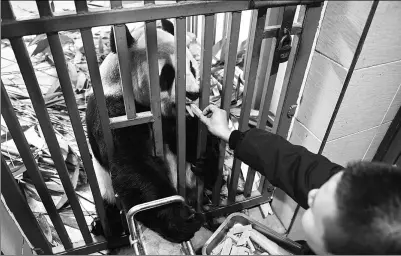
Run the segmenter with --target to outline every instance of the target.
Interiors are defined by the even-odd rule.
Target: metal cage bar
[[[120,0],[113,0],[111,1],[110,2],[110,6],[112,9],[116,9],[124,7],[122,5],[122,1]]]
[[[94,178],[96,179],[92,163],[87,145],[78,110],[74,93],[71,86],[71,83],[63,52],[63,50],[58,33],[48,33],[46,34],[54,61],[60,84],[66,104],[71,122],[84,165],[87,173],[89,173],[88,177]],[[68,179],[64,180],[63,185],[67,195],[70,194],[71,198],[69,197],[70,202],[73,209],[76,220],[85,242],[88,244],[94,242],[91,236],[83,213],[81,209],[79,201],[76,195],[69,178],[68,173],[66,173]],[[49,1],[37,1],[37,6],[41,17],[49,17],[53,16]],[[70,184],[65,186],[64,182]]]
[[[145,32],[146,50],[149,68],[150,97],[151,105],[151,110],[154,120],[152,128],[153,128],[153,135],[154,141],[155,155],[162,157],[163,155],[163,142],[162,127],[161,110],[160,87],[159,79],[158,56],[157,57],[158,50],[156,24],[156,21],[145,22]],[[154,4],[154,1],[147,1],[146,4]]]
[[[176,80],[175,88],[177,119],[176,123],[177,125],[177,172],[178,172],[177,179],[178,194],[185,198],[186,176],[186,128],[185,122],[186,84],[186,25],[185,18],[176,18],[175,35],[175,44],[176,54],[175,58],[176,64]]]
[[[84,49],[93,90],[95,98],[99,113],[103,134],[107,147],[108,156],[110,159],[114,151],[114,145],[111,130],[109,124],[110,122],[103,89],[102,82],[99,69],[98,64],[92,32],[90,28],[84,28],[80,30]],[[86,9],[80,7],[76,4],[77,11],[82,12]],[[81,0],[75,0],[75,2],[82,2]]]
[[[13,127],[9,130],[20,154],[24,163],[27,167],[27,171],[34,184],[37,191],[50,218],[65,248],[68,249],[72,248],[72,244],[67,232],[55,206],[45,183],[41,175],[36,162],[32,154],[28,143],[22,130],[6,90],[2,81],[1,84],[1,113],[8,127]]]
[[[38,82],[36,77],[25,45],[22,38],[12,38],[10,42],[19,66],[29,95],[32,100],[32,104],[34,108],[50,152],[70,203],[77,219],[85,220],[78,200],[68,174],[67,168],[64,161],[58,141],[53,129]],[[89,233],[87,228],[82,231]]]
[[[248,126],[254,91],[261,47],[262,41],[263,40],[262,33],[264,29],[267,9],[266,8],[262,8],[254,11],[255,15],[252,16],[251,24],[249,32],[247,54],[246,53],[245,81],[241,111],[239,122],[239,130],[244,131],[248,129]],[[232,171],[228,191],[228,203],[233,203],[235,200],[236,191],[238,186],[239,177],[241,170],[241,160],[234,158]]]
[[[2,188],[1,192],[4,196],[5,202],[19,224],[25,235],[34,246],[41,249],[40,254],[53,254],[50,244],[47,240],[43,232],[29,206],[25,198],[13,176],[2,155],[1,158],[1,184]],[[2,235],[7,235],[3,233]]]
[[[128,120],[136,118],[136,114],[135,101],[132,85],[131,70],[129,58],[126,57],[130,54],[128,50],[126,29],[124,24],[118,24],[113,26],[115,43],[117,54],[118,55],[119,69],[123,93],[124,103],[126,114]],[[122,9],[122,0],[114,0],[109,2],[112,9]]]
[[[212,54],[212,50],[214,42],[215,36],[215,27],[214,27],[216,16],[212,15],[203,16],[202,23],[203,32],[201,44],[200,71],[200,78],[201,92],[199,100],[199,107],[202,111],[209,104],[210,88],[211,74]],[[207,127],[199,120],[198,138],[197,145],[197,156],[198,158],[202,156],[206,149],[207,141]],[[198,177],[197,180],[197,210],[201,212],[203,200],[204,183],[202,178]],[[207,36],[209,31],[213,31],[211,35]]]
[[[262,98],[260,104],[260,109],[258,119],[257,127],[264,130],[269,116],[271,102],[278,72],[280,64],[277,59],[279,54],[276,51],[277,41],[277,37],[272,38],[272,39],[269,57],[267,64],[267,69],[264,86],[262,94]],[[293,27],[292,27],[296,9],[297,8],[292,6],[284,8],[282,24],[276,34],[276,36],[284,34],[284,27],[289,31],[294,31]],[[247,198],[250,196],[254,178],[255,176],[255,170],[249,167],[244,189],[244,194]],[[290,57],[287,66],[292,67],[293,59],[296,53],[298,44],[298,38],[293,42]],[[292,72],[292,68],[287,68],[286,72]],[[287,88],[287,86],[283,83],[283,88]],[[288,83],[288,80],[284,80],[285,83]],[[276,120],[277,118],[273,119]]]
[[[175,18],[187,16],[202,15],[212,14],[226,12],[234,12],[255,9],[257,8],[246,1],[231,1],[229,5],[226,1],[220,1],[219,0],[206,2],[183,1],[177,4],[155,5],[140,7],[108,10],[84,13],[79,15],[75,14],[50,17],[46,19],[35,19],[16,21],[6,21],[2,22],[2,39],[22,36],[61,31],[95,27],[109,25],[121,24],[139,22],[149,20],[155,20],[167,18]],[[260,7],[272,8],[282,6],[291,6],[300,4],[304,5],[322,2],[322,0],[283,0],[281,1],[260,1],[263,6]]]
[[[124,23],[119,25],[114,25],[114,36],[117,54],[118,54],[119,70],[121,81],[123,93],[124,102],[126,114],[128,120],[136,118],[135,100],[134,93],[132,85],[131,71],[129,58],[126,57],[130,55],[128,50],[126,33],[126,29]]]
[[[297,102],[307,67],[315,38],[316,31],[319,23],[319,19],[322,9],[321,4],[314,7],[307,7],[303,18],[302,27],[310,28],[307,30],[303,29],[303,31],[299,36],[299,41],[296,55],[291,74],[289,75],[288,86],[292,93],[286,93],[286,96],[282,105],[282,110],[276,112],[276,117],[279,121],[275,132],[286,139],[293,119],[292,115],[288,116],[287,113],[291,106],[297,107]],[[302,13],[302,9],[301,7],[300,17]],[[295,39],[298,36],[294,36]]]
[[[233,86],[234,74],[234,70],[236,61],[236,57],[239,35],[240,26],[241,20],[241,12],[234,12],[229,14],[228,18],[227,41],[228,49],[225,58],[224,68],[225,72],[223,80],[223,91],[221,97],[221,103],[220,107],[228,112],[231,104]],[[212,199],[213,204],[217,205],[219,204],[221,187],[222,187],[223,177],[224,160],[226,147],[226,143],[222,140],[220,143],[220,152],[218,168],[218,174],[214,188],[213,192]]]

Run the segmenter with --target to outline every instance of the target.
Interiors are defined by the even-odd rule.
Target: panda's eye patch
[[[190,61],[190,70],[194,77],[196,77],[196,72],[194,68],[193,69],[192,61]]]
[[[174,67],[170,64],[165,64],[162,69],[160,75],[159,80],[160,78],[160,83],[161,91],[167,91],[171,89],[175,78],[175,71]]]

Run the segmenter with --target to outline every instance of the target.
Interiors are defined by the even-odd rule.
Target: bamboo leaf
[[[76,89],[79,93],[80,92],[87,86],[85,86],[87,83],[87,79],[86,75],[82,72],[81,71],[78,75],[76,86]]]
[[[31,55],[32,56],[34,56],[40,53],[49,52],[49,44],[47,38],[46,38],[42,40],[40,40],[37,44],[37,46]]]
[[[48,38],[47,37],[46,34],[39,34],[41,35],[38,35],[34,38],[35,39],[31,41],[28,46],[30,46],[38,43],[39,42],[44,40]]]

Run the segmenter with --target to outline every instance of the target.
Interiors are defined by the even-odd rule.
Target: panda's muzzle
[[[200,94],[197,92],[186,92],[186,97],[193,101],[197,100],[199,98]]]

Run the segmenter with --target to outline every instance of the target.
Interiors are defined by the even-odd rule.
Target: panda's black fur
[[[99,173],[107,174],[107,170],[111,174],[112,188],[108,188],[106,182],[99,181],[101,188],[111,190],[118,195],[123,207],[128,210],[135,205],[177,194],[177,191],[171,181],[169,165],[164,158],[153,156],[152,128],[151,124],[143,124],[111,130],[114,142],[114,151],[112,159],[108,157],[98,110],[93,93],[88,100],[86,115],[86,122],[89,140],[93,156],[94,165],[98,164],[96,173],[99,179]],[[187,187],[188,204],[175,203],[137,214],[136,219],[155,231],[168,240],[174,242],[180,242],[188,240],[199,230],[204,221],[202,214],[196,213],[188,206],[193,205],[196,195],[194,186]],[[205,185],[211,187],[215,181],[218,165],[219,146],[218,139],[208,134],[206,154],[200,159],[196,159],[196,153],[198,122],[196,118],[186,115],[186,160],[195,166],[191,171],[205,178]],[[162,105],[162,122],[164,143],[174,156],[177,152],[176,139],[176,127],[175,104],[165,99]],[[104,197],[107,218],[113,236],[119,236],[123,230],[120,220],[118,209],[111,198]],[[125,115],[125,110],[122,93],[106,94],[106,104],[109,117],[113,117]],[[175,68],[166,62],[160,72],[160,81],[161,91],[168,91],[175,78]],[[102,74],[103,87],[107,86],[110,81],[118,82],[119,78],[118,67],[109,74]],[[161,29],[174,35],[174,26],[169,20],[163,20]],[[135,106],[137,112],[149,111],[150,107],[136,98]],[[126,26],[127,36],[127,41],[130,51],[134,52],[135,40]],[[110,40],[111,54],[116,54],[113,29],[110,34]],[[199,92],[187,91],[188,97],[196,98]],[[191,73],[195,72],[190,62]],[[138,61],[133,56],[132,62]],[[105,62],[101,65],[110,65]],[[109,78],[105,82],[104,77]],[[99,170],[100,166],[104,170]]]

